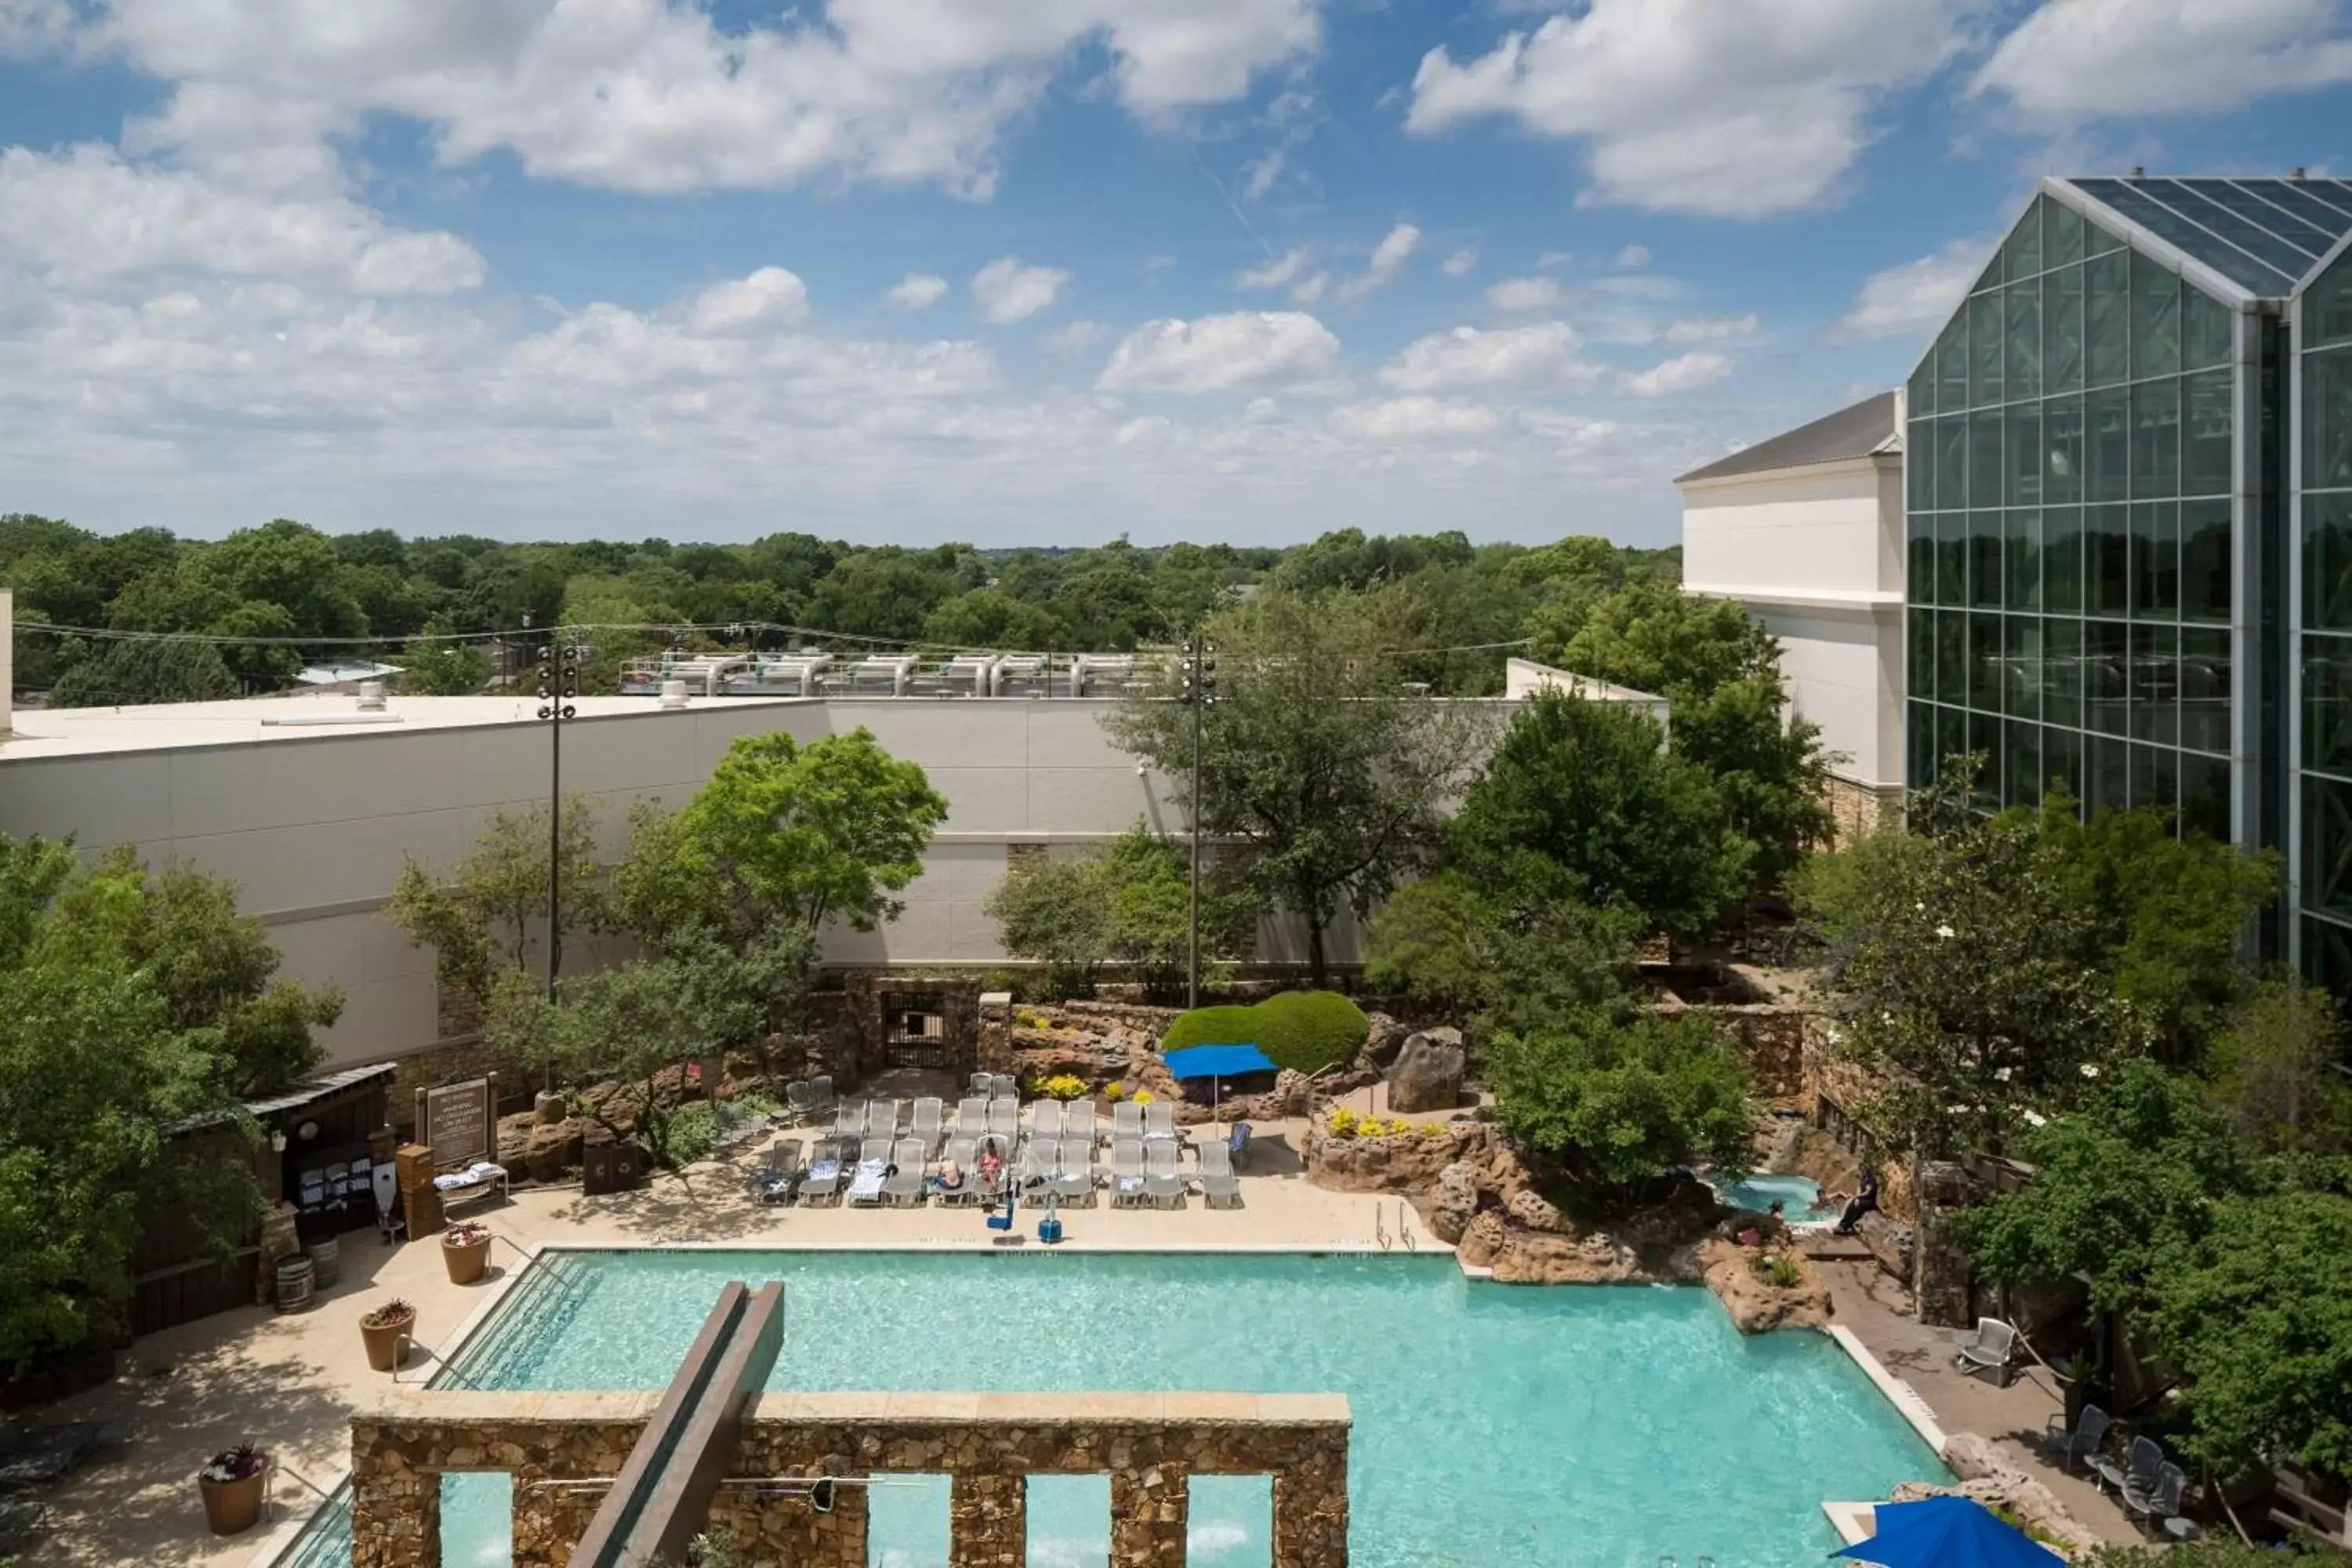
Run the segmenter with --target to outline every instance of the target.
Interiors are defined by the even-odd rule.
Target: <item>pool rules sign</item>
[[[491,1087],[488,1078],[417,1091],[418,1141],[432,1148],[435,1165],[444,1169],[467,1166],[489,1158],[494,1110]]]

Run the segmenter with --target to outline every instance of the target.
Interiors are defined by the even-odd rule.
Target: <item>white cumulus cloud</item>
[[[750,333],[799,324],[807,315],[807,292],[802,279],[787,269],[772,266],[761,268],[744,279],[710,285],[697,297],[688,310],[688,320],[695,331],[705,335],[722,336]]]
[[[1448,255],[1441,264],[1441,269],[1446,276],[1458,278],[1465,275],[1476,267],[1479,253],[1474,248],[1465,247]]]
[[[1886,337],[1921,335],[1939,328],[1984,268],[1990,251],[1990,243],[1979,240],[1956,240],[1927,257],[1877,272],[1865,279],[1853,305],[1833,329],[1833,336],[1845,341]]]
[[[1465,326],[1424,337],[1409,345],[1378,372],[1381,382],[1402,392],[1425,394],[1488,387],[1560,388],[1591,386],[1604,372],[1580,358],[1579,336],[1566,322],[1553,321],[1517,328],[1486,331]]]
[[[1491,433],[1503,422],[1496,410],[1481,405],[1418,395],[1345,405],[1331,412],[1330,422],[1346,435],[1372,443],[1473,437]]]
[[[903,279],[886,292],[885,300],[893,309],[919,312],[936,305],[948,293],[949,284],[943,277],[909,271]]]
[[[971,286],[972,296],[985,320],[999,325],[1017,322],[1050,307],[1073,275],[1066,269],[1026,264],[1015,257],[1007,256],[988,263],[974,275]]]
[[[1391,282],[1416,250],[1421,238],[1421,229],[1407,222],[1393,226],[1374,248],[1364,271],[1339,285],[1338,298],[1349,301],[1360,300]]]
[[[1281,256],[1256,267],[1246,268],[1236,274],[1233,279],[1234,287],[1244,289],[1270,289],[1288,287],[1297,280],[1311,259],[1311,247],[1301,246],[1293,247]]]
[[[1197,394],[1309,384],[1329,377],[1340,349],[1338,339],[1315,317],[1298,311],[1234,312],[1190,320],[1162,319],[1139,325],[1118,344],[1097,383],[1100,391]]]
[[[1720,382],[1732,372],[1732,360],[1717,352],[1696,351],[1665,361],[1644,371],[1621,375],[1618,388],[1626,395],[1644,398],[1657,398],[1700,389]]]
[[[1595,0],[1549,17],[1531,32],[1509,32],[1487,53],[1458,63],[1444,47],[1428,52],[1417,69],[1406,125],[1416,133],[1435,133],[1480,116],[1502,116],[1538,134],[1582,140],[1593,199],[1648,209],[1749,216],[1822,205],[1874,134],[1874,111],[1887,94],[1928,77],[1961,45],[1961,24],[1983,0]]]
[[[1498,310],[1516,313],[1549,310],[1558,305],[1561,297],[1558,283],[1546,277],[1527,277],[1502,280],[1488,287],[1485,296],[1489,305]]]
[[[2039,7],[2001,41],[1973,78],[1973,91],[2000,94],[2037,121],[2062,123],[2098,118],[2239,110],[2269,95],[2321,89],[2352,80],[2352,25],[2340,0],[2055,0]]]

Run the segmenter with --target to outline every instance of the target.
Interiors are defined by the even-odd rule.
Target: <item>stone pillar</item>
[[[1013,994],[1008,991],[982,993],[978,998],[978,1026],[975,1063],[971,1070],[1009,1075],[1015,1071],[1015,1058],[1012,1044]]]
[[[1111,1472],[1111,1568],[1182,1568],[1186,1562],[1189,1497],[1189,1473],[1176,1466],[1163,1463],[1140,1469],[1121,1469]]]
[[[1335,1444],[1296,1465],[1276,1472],[1272,1479],[1272,1568],[1346,1568],[1348,1557],[1349,1507],[1345,1436]]]
[[[950,1510],[950,1568],[1023,1568],[1026,1562],[1025,1522],[1025,1478],[1019,1474],[958,1474],[952,1477]]]
[[[355,1430],[352,1514],[353,1542],[352,1568],[439,1568],[442,1563],[439,1473],[414,1468],[387,1433]]]
[[[1913,1291],[1916,1313],[1921,1324],[1942,1327],[1968,1327],[1970,1322],[1971,1270],[1966,1254],[1950,1237],[1945,1222],[1947,1212],[1967,1205],[1972,1184],[1964,1170],[1944,1162],[1923,1162],[1911,1172],[1918,1215],[1915,1241]]]
[[[431,1147],[410,1142],[401,1146],[396,1155],[396,1167],[408,1238],[414,1240],[436,1237],[444,1226],[445,1216],[438,1191],[433,1184],[436,1170]]]

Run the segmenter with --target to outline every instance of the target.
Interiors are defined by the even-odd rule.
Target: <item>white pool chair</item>
[[[814,1158],[798,1184],[798,1196],[803,1206],[836,1203],[843,1188],[844,1172],[837,1144],[825,1141],[818,1143]]]
[[[1974,1335],[1956,1344],[1956,1363],[1964,1373],[1987,1372],[1992,1373],[2000,1385],[2008,1386],[2015,1356],[2016,1331],[2013,1326],[1998,1319],[1979,1318]]]
[[[1063,1136],[1064,1109],[1061,1102],[1051,1100],[1042,1100],[1032,1106],[1030,1135],[1034,1138],[1057,1142]]]
[[[1056,1176],[1053,1185],[1054,1191],[1065,1204],[1091,1205],[1096,1191],[1091,1143],[1066,1138],[1060,1145]]]
[[[959,1133],[948,1138],[940,1157],[940,1165],[954,1163],[963,1174],[961,1184],[953,1189],[942,1187],[937,1190],[937,1200],[941,1206],[967,1206],[979,1201],[977,1165],[978,1137]]]
[[[835,1088],[830,1075],[819,1075],[808,1080],[811,1120],[821,1120],[832,1115],[836,1102]]]
[[[893,1158],[896,1169],[886,1176],[883,1188],[885,1199],[894,1206],[919,1206],[924,1197],[926,1166],[929,1157],[927,1146],[919,1136],[910,1135],[898,1140]]]
[[[987,1114],[987,1131],[990,1135],[1003,1137],[1009,1142],[1020,1136],[1019,1108],[1016,1099],[999,1096],[989,1100]]]
[[[983,1096],[967,1096],[960,1101],[955,1116],[954,1130],[958,1134],[977,1138],[987,1131],[987,1099]]]
[[[904,1129],[902,1119],[905,1113],[904,1102],[896,1099],[877,1099],[869,1104],[866,1131],[868,1136],[895,1140]]]
[[[834,1137],[854,1139],[862,1137],[866,1131],[867,1103],[865,1100],[847,1100],[840,1102],[835,1111],[833,1131]]]
[[[1229,1144],[1223,1140],[1212,1139],[1202,1145],[1199,1151],[1200,1168],[1198,1181],[1205,1205],[1212,1208],[1241,1206],[1241,1196],[1238,1179],[1232,1168]]]
[[[1179,1134],[1174,1119],[1174,1104],[1171,1100],[1156,1100],[1142,1108],[1144,1121],[1144,1136],[1148,1142],[1167,1142],[1172,1144],[1178,1140]]]
[[[943,1102],[938,1098],[926,1097],[914,1101],[912,1113],[911,1134],[924,1144],[924,1158],[928,1160],[940,1146],[944,1135],[943,1118]]]
[[[1139,1140],[1115,1142],[1112,1148],[1110,1165],[1113,1206],[1134,1206],[1148,1201],[1143,1146]]]
[[[1179,1171],[1177,1145],[1168,1141],[1154,1141],[1144,1145],[1146,1199],[1156,1206],[1181,1206],[1186,1185]]]
[[[1083,1141],[1090,1152],[1100,1142],[1096,1103],[1090,1098],[1071,1101],[1066,1109],[1064,1123],[1064,1137],[1066,1142],[1075,1139]]]
[[[853,1205],[870,1206],[883,1202],[883,1188],[889,1163],[890,1142],[885,1138],[868,1136],[860,1146],[857,1163],[847,1190],[848,1200]]]
[[[1113,1104],[1110,1135],[1113,1142],[1127,1141],[1141,1142],[1145,1132],[1143,1107],[1130,1100],[1122,1100]]]

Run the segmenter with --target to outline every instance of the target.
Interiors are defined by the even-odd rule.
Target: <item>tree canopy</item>
[[[1189,965],[1192,914],[1187,845],[1152,833],[1139,824],[1112,844],[1071,854],[1047,855],[1014,868],[989,894],[986,910],[998,922],[1006,952],[1044,964],[1047,984],[1059,995],[1088,995],[1099,967],[1114,963],[1130,970],[1157,999],[1173,1000],[1184,994]],[[1203,984],[1220,984],[1232,961],[1254,951],[1257,904],[1229,867],[1213,860],[1204,865],[1199,908]]]
[[[1392,593],[1336,593],[1318,601],[1273,589],[1209,618],[1204,632],[1215,652],[1214,697],[1202,710],[1166,700],[1172,688],[1140,693],[1104,721],[1114,740],[1177,783],[1170,803],[1188,808],[1197,718],[1202,832],[1245,845],[1242,874],[1266,902],[1300,917],[1308,928],[1310,972],[1318,986],[1328,978],[1327,931],[1342,907],[1366,916],[1436,846],[1447,804],[1482,752],[1487,715],[1475,705],[1438,702],[1406,686],[1402,666],[1412,642],[1408,602]]]

